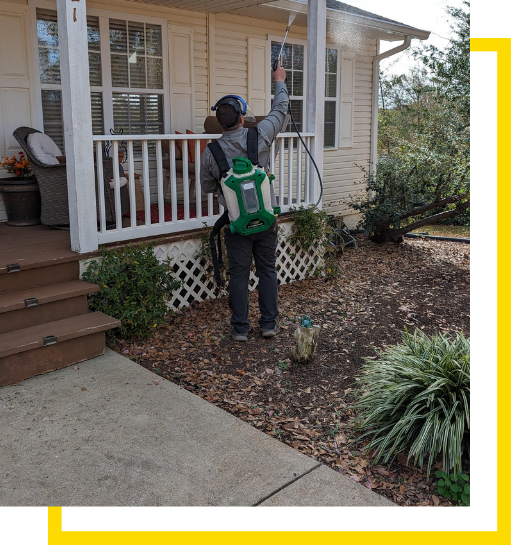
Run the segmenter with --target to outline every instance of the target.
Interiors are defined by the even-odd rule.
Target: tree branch
[[[440,208],[453,203],[458,202],[468,196],[466,193],[462,195],[454,196],[450,196],[443,199],[434,201],[411,210],[400,216],[401,220],[405,219],[409,217],[421,214],[435,208]]]
[[[389,234],[391,238],[396,238],[406,233],[414,230],[425,225],[433,224],[445,219],[459,215],[469,208],[470,204],[470,200],[467,200],[454,209],[431,216],[424,218],[397,230],[392,230]]]

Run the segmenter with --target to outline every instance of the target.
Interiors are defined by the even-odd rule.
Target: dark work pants
[[[253,255],[259,280],[258,289],[258,295],[260,314],[259,324],[262,329],[274,329],[278,315],[277,293],[278,285],[276,267],[276,250],[278,241],[277,230],[278,226],[276,220],[268,231],[246,236],[238,234],[232,234],[229,229],[225,229],[225,240],[229,262],[229,301],[232,312],[231,323],[236,333],[244,334],[249,332],[248,309],[248,284],[251,264]]]

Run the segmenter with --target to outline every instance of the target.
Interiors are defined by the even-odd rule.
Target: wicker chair
[[[55,226],[69,226],[69,211],[66,164],[53,165],[46,165],[38,161],[33,155],[27,144],[27,138],[29,134],[41,132],[28,127],[18,127],[13,134],[25,153],[30,163],[40,190],[41,200],[41,224]],[[114,191],[109,187],[109,182],[113,177],[113,159],[108,157],[103,159],[104,194],[106,218],[107,223],[115,223],[115,200]],[[127,185],[121,188],[121,213],[129,212],[129,197]],[[97,195],[97,183],[96,185],[96,202],[99,222],[99,207]],[[122,166],[119,165],[120,176],[124,176]]]

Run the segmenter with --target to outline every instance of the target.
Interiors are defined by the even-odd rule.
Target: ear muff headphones
[[[247,104],[245,100],[241,97],[236,95],[226,95],[217,101],[217,103],[213,106],[211,108],[212,111],[216,111],[219,106],[223,104],[228,104],[234,107],[237,112],[242,115],[245,115],[247,110]]]

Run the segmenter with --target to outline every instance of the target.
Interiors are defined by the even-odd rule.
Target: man
[[[267,231],[250,235],[232,234],[228,228],[224,230],[229,263],[229,302],[232,312],[230,334],[235,341],[247,341],[249,332],[248,309],[248,285],[252,255],[255,262],[257,275],[259,279],[258,292],[260,315],[259,323],[263,337],[274,337],[278,331],[277,274],[275,265],[277,242],[277,219]],[[273,75],[275,82],[275,94],[272,108],[268,116],[257,125],[259,166],[267,170],[272,142],[285,125],[288,108],[289,98],[285,82],[286,73],[279,63]],[[247,149],[247,135],[248,129],[244,127],[244,120],[239,102],[231,97],[220,100],[217,104],[216,116],[223,129],[222,136],[218,141],[231,168],[233,158],[238,157],[248,158]],[[225,205],[222,194],[218,195],[220,188],[220,170],[209,148],[202,154],[200,177],[202,191],[206,193],[217,193],[220,204]],[[276,204],[272,185],[272,205]]]

